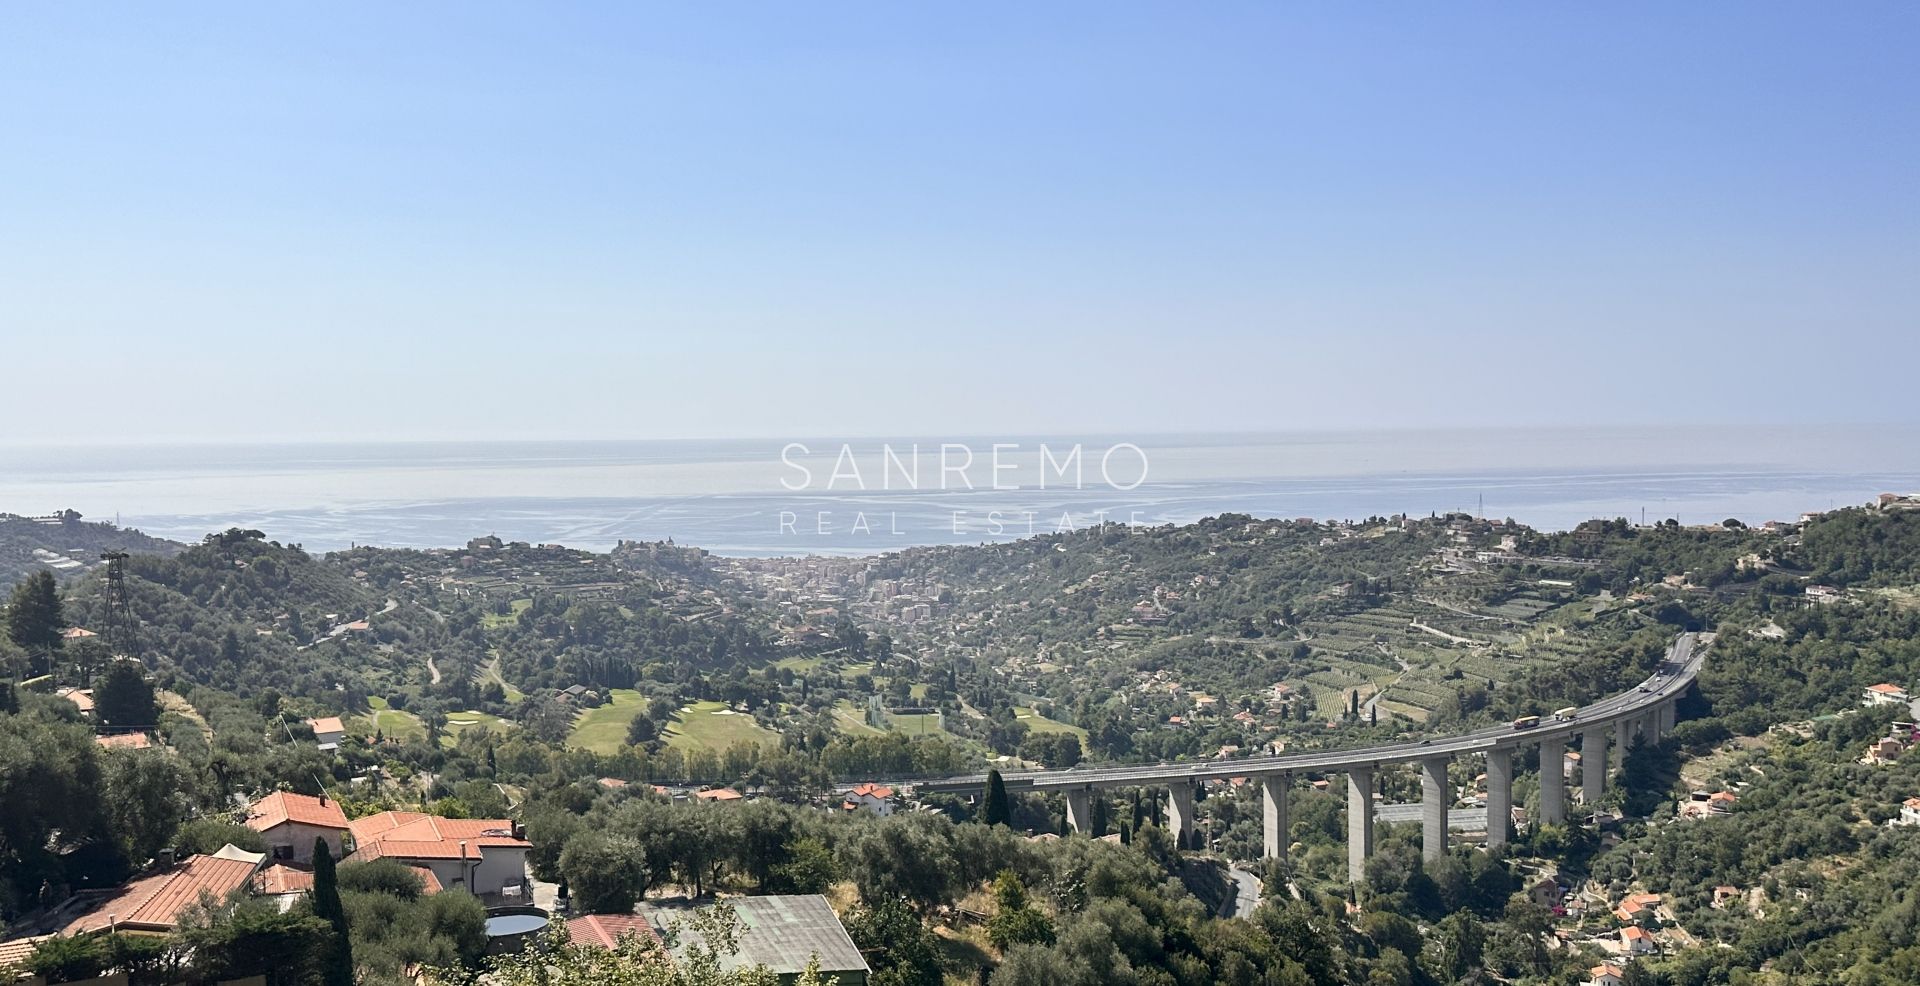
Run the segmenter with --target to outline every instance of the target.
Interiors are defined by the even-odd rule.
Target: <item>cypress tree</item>
[[[325,839],[316,838],[313,860],[314,864],[313,909],[315,916],[326,920],[334,930],[334,946],[330,951],[323,973],[325,986],[353,986],[353,961],[346,917],[337,887],[334,862]]]
[[[1010,811],[1008,797],[1002,776],[997,769],[990,769],[987,781],[987,788],[983,812],[983,822],[988,825],[1006,825],[1010,823]]]
[[[56,584],[51,572],[42,570],[25,579],[14,588],[7,606],[6,630],[9,639],[35,659],[36,668],[62,645],[63,617]]]

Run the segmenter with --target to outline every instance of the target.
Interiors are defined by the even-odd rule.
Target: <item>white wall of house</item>
[[[294,822],[287,822],[261,833],[270,848],[274,859],[290,860],[304,864],[312,863],[315,838],[325,838],[333,857],[338,858],[342,855],[342,831]]]
[[[510,847],[489,847],[484,849],[469,848],[470,858],[463,862],[458,859],[411,859],[400,856],[388,856],[408,864],[423,866],[431,870],[442,887],[449,890],[460,886],[475,894],[497,894],[505,885],[523,882],[526,871],[526,849]]]
[[[893,813],[894,806],[890,799],[881,798],[871,795],[853,795],[848,799],[863,809],[880,816],[887,816]]]

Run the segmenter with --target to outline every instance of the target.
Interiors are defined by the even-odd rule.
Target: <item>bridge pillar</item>
[[[1282,773],[1263,776],[1261,780],[1263,795],[1263,836],[1264,858],[1277,860],[1286,858],[1290,826],[1288,796],[1292,779],[1291,774]]]
[[[1448,774],[1451,757],[1439,756],[1420,761],[1422,800],[1422,839],[1423,857],[1430,862],[1447,855],[1449,812],[1454,800]]]
[[[1373,850],[1374,800],[1371,767],[1356,766],[1347,770],[1349,802],[1348,809],[1348,836],[1349,880],[1356,883],[1364,879],[1364,867]]]
[[[1486,844],[1489,848],[1506,844],[1511,823],[1513,766],[1511,748],[1496,748],[1487,752],[1487,835]]]
[[[1660,723],[1660,714],[1656,708],[1644,714],[1641,720],[1641,734],[1645,743],[1650,746],[1657,744],[1661,741],[1663,734]]]
[[[1611,766],[1613,770],[1623,770],[1633,737],[1632,728],[1634,722],[1630,719],[1619,719],[1614,724],[1614,746]]]
[[[1065,791],[1067,823],[1073,832],[1079,834],[1090,834],[1093,818],[1091,810],[1091,789],[1069,789]]]
[[[1566,802],[1564,764],[1566,743],[1563,737],[1552,737],[1542,741],[1539,752],[1540,778],[1539,782],[1541,823],[1559,825],[1566,822]]]
[[[1593,727],[1582,732],[1582,780],[1580,794],[1581,799],[1588,804],[1597,803],[1604,790],[1607,772],[1608,742],[1604,727]]]
[[[1668,701],[1660,706],[1657,711],[1657,715],[1661,730],[1663,734],[1671,733],[1676,724],[1677,715],[1676,702]]]
[[[1185,837],[1198,830],[1194,804],[1194,786],[1189,782],[1177,779],[1169,786],[1168,819],[1168,831],[1174,838],[1176,845],[1184,847]]]

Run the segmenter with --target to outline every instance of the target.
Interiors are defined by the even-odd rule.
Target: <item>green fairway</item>
[[[834,707],[833,716],[836,727],[843,733],[851,736],[878,735],[883,731],[870,726],[866,721],[864,709],[849,700],[843,699]]]
[[[424,736],[424,729],[417,716],[407,712],[391,709],[386,698],[374,696],[367,699],[371,711],[369,715],[349,717],[348,721],[349,731],[370,738],[377,732],[388,738],[410,739]]]
[[[568,740],[569,744],[603,754],[615,753],[625,744],[628,729],[634,716],[643,707],[643,699],[639,692],[631,689],[612,689],[608,702],[597,708],[587,710],[580,715]]]
[[[1027,725],[1030,731],[1036,733],[1050,733],[1065,732],[1072,733],[1084,739],[1087,733],[1083,728],[1043,717],[1030,708],[1016,706],[1014,710],[1017,720]]]
[[[684,749],[707,748],[717,753],[723,751],[733,744],[742,741],[767,745],[778,745],[779,735],[758,725],[752,715],[732,712],[721,702],[698,702],[685,707],[666,731],[669,744]]]

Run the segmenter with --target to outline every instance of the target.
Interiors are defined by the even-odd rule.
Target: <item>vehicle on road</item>
[[[1577,707],[1566,707],[1553,712],[1554,720],[1565,721],[1576,719],[1578,711]]]
[[[1532,728],[1538,725],[1540,721],[1540,717],[1535,715],[1521,717],[1513,721],[1512,726],[1515,730],[1522,730]]]

